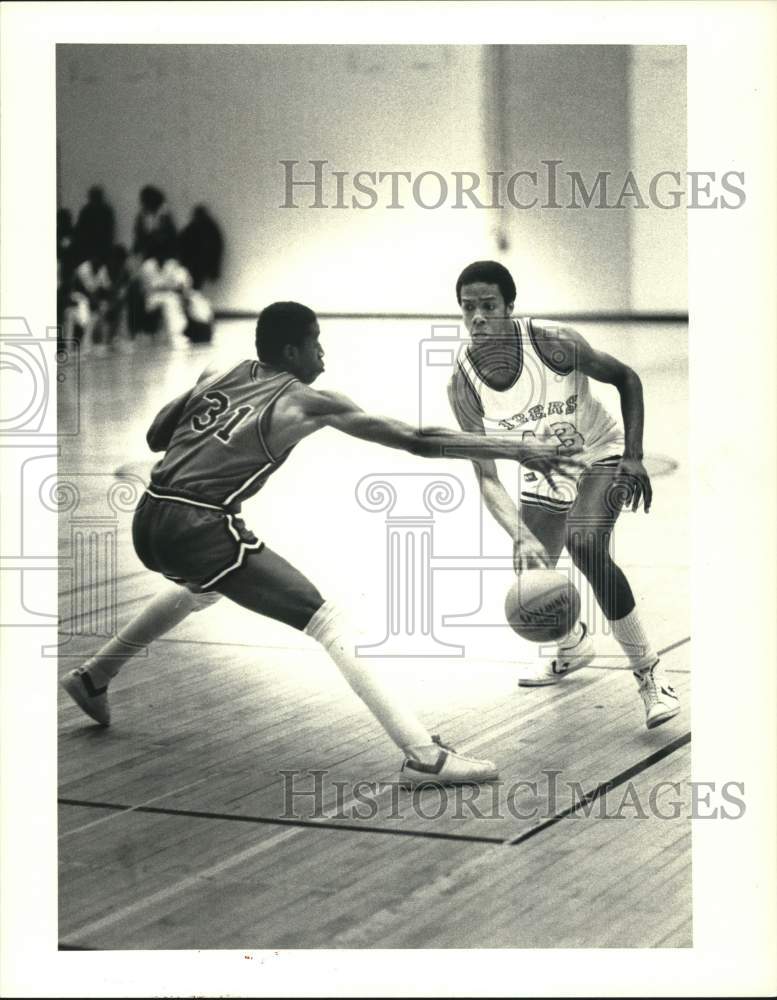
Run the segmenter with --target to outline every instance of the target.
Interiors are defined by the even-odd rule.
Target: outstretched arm
[[[642,384],[637,372],[616,358],[604,352],[596,350],[574,329],[567,327],[555,327],[535,323],[535,328],[541,333],[540,346],[552,352],[557,364],[559,351],[564,355],[567,365],[598,381],[615,386],[619,392],[625,439],[625,450],[617,472],[632,486],[631,505],[635,512],[642,497],[645,511],[649,511],[652,501],[652,488],[648,474],[643,464],[643,444],[644,410]]]
[[[558,445],[524,442],[508,435],[485,438],[482,434],[457,432],[446,428],[418,428],[393,418],[367,413],[346,396],[330,391],[317,391],[301,385],[296,391],[280,398],[274,415],[283,417],[278,420],[273,419],[279,432],[274,441],[276,448],[285,449],[318,429],[330,427],[357,438],[408,452],[426,458],[505,459],[531,464],[538,468],[561,468],[576,464],[567,451],[560,455]]]
[[[495,461],[488,459],[473,460],[473,465],[480,489],[484,505],[495,520],[507,532],[513,543],[513,553],[516,570],[535,565],[550,566],[549,556],[540,542],[522,520],[519,509],[499,478]],[[485,429],[473,394],[460,374],[456,371],[448,387],[449,401],[457,421],[464,431],[485,435]]]

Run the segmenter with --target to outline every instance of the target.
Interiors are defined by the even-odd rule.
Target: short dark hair
[[[456,294],[458,303],[461,304],[461,289],[463,285],[478,282],[498,285],[506,306],[515,302],[517,292],[515,283],[509,271],[501,263],[486,260],[474,262],[466,267],[460,274],[456,284]]]
[[[156,212],[162,205],[165,199],[161,190],[152,185],[145,185],[140,192],[140,203],[145,210],[151,212]]]
[[[315,312],[307,306],[292,301],[274,302],[262,310],[257,322],[255,339],[256,351],[260,360],[270,363],[275,363],[282,360],[284,347],[288,344],[299,346],[311,332],[310,328],[317,318]]]

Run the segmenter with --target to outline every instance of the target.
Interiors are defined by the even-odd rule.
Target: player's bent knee
[[[581,568],[594,567],[601,565],[609,560],[609,535],[601,534],[570,532],[566,540],[566,547],[575,565]]]
[[[215,591],[203,591],[198,593],[190,592],[190,596],[192,603],[192,611],[195,613],[206,609],[221,599],[222,595]]]
[[[296,618],[299,623],[294,625],[302,631],[303,631],[317,612],[325,602],[323,597],[319,594],[317,590],[306,593],[300,601],[297,611]]]

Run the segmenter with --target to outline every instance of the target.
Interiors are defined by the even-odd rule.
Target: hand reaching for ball
[[[515,572],[519,573],[525,570],[540,568],[552,569],[552,561],[549,554],[533,533],[522,524],[519,536],[514,540],[513,551],[513,560]]]

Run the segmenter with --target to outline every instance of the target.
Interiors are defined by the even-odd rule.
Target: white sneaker
[[[498,779],[498,770],[492,762],[468,758],[458,754],[451,748],[442,743],[439,736],[433,736],[432,740],[439,748],[437,759],[434,764],[426,764],[407,758],[403,762],[399,776],[399,785],[408,788],[448,785],[475,784]]]
[[[655,673],[659,660],[647,671],[634,674],[639,686],[639,691],[645,707],[647,728],[652,729],[668,721],[677,715],[680,710],[680,702],[673,688],[664,680],[660,676],[656,678]]]
[[[524,666],[519,670],[518,685],[528,687],[552,685],[562,680],[566,675],[589,665],[595,657],[595,648],[585,623],[581,622],[583,634],[578,642],[573,647],[558,648],[556,657],[550,660],[541,657],[535,662]]]
[[[110,710],[107,697],[107,686],[99,688],[95,687],[88,673],[82,668],[76,668],[65,675],[60,682],[61,686],[83,711],[102,726],[108,726],[110,722]]]

